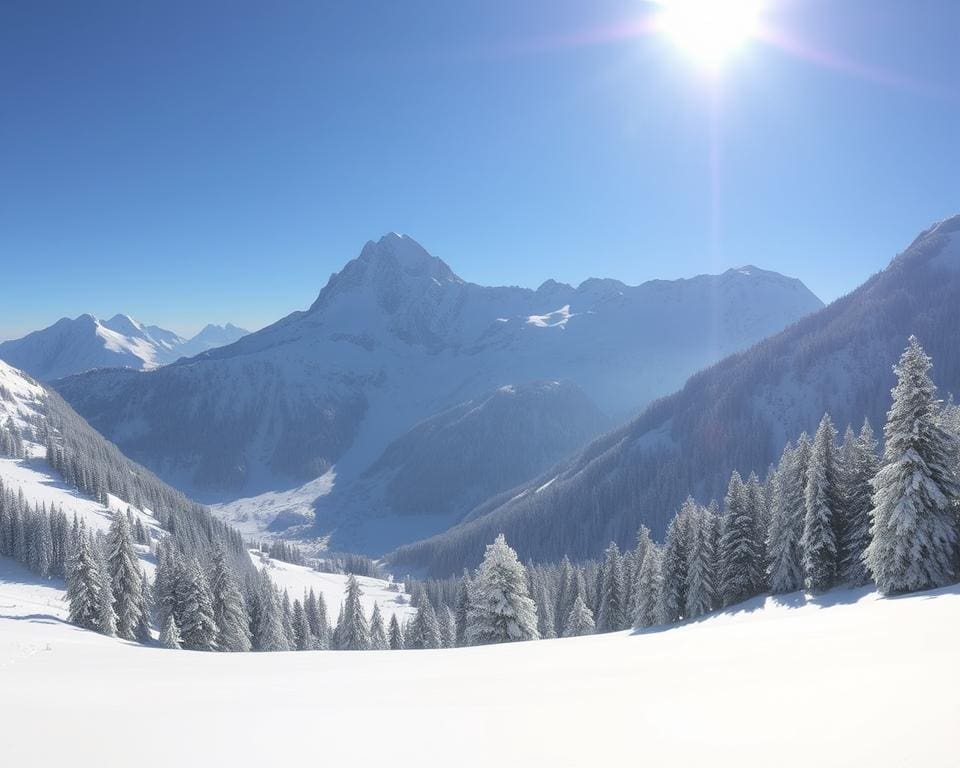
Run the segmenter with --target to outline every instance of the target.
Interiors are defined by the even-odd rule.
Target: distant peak
[[[386,234],[376,241],[368,241],[362,250],[359,259],[362,261],[373,262],[393,259],[405,270],[415,272],[421,272],[439,268],[454,275],[448,266],[438,258],[431,255],[414,239],[408,235],[391,232]]]
[[[389,232],[376,241],[367,241],[358,257],[347,263],[342,270],[332,276],[309,311],[318,309],[334,296],[365,286],[377,286],[376,290],[394,291],[400,283],[412,286],[425,286],[431,289],[449,284],[463,284],[462,280],[440,259],[432,255],[412,237],[394,232]]]
[[[103,321],[102,325],[110,330],[125,336],[139,335],[143,333],[143,327],[138,322],[128,315],[124,314],[116,314],[107,321]]]

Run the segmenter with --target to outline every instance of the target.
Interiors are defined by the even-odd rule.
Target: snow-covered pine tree
[[[937,415],[939,405],[935,387],[929,373],[932,363],[915,337],[911,335],[908,346],[895,367],[897,383],[892,392],[893,401],[884,429],[885,443],[881,468],[872,482],[871,538],[864,561],[882,594],[900,593],[947,585],[956,578],[958,533],[955,507],[960,491],[954,469],[956,439],[939,425]]]
[[[527,592],[525,569],[518,559],[515,551],[507,544],[504,535],[500,534],[493,544],[487,546],[484,558],[476,574],[476,578],[471,593],[471,604],[468,616],[467,639],[470,644],[482,644],[539,639],[535,604]]]
[[[403,633],[395,613],[390,618],[388,636],[389,648],[392,650],[402,650],[404,647],[404,642]]]
[[[265,571],[261,571],[258,576],[256,599],[257,603],[256,620],[253,630],[254,648],[259,651],[269,652],[290,650],[282,625],[281,607],[274,586]]]
[[[319,628],[319,632],[316,636],[317,645],[319,649],[323,650],[331,648],[332,630],[329,622],[326,601],[322,592],[317,595],[316,621]]]
[[[213,615],[217,630],[217,646],[220,651],[243,652],[251,650],[250,620],[244,599],[222,547],[218,547],[214,554],[210,582],[210,587]]]
[[[113,598],[112,610],[116,616],[116,630],[119,637],[130,640],[136,639],[136,630],[141,617],[142,607],[142,594],[141,571],[133,543],[128,517],[118,511],[114,513],[108,535],[108,567],[110,575]]]
[[[387,638],[382,615],[378,603],[375,603],[370,622],[370,647],[374,650],[385,650],[389,649],[389,643]]]
[[[454,612],[448,605],[444,604],[439,611],[438,620],[440,625],[441,647],[446,648],[452,648],[456,647],[456,617]]]
[[[601,633],[618,631],[627,627],[626,606],[624,605],[625,589],[623,563],[619,548],[615,542],[611,542],[605,551],[603,573],[600,591],[600,608],[596,623],[597,632]]]
[[[182,647],[186,649],[207,651],[216,649],[218,631],[214,620],[212,604],[207,580],[198,560],[194,559],[181,584],[182,588],[178,627],[180,631]]]
[[[316,639],[321,633],[320,627],[319,614],[316,594],[312,586],[304,597],[303,605],[305,614],[308,622],[311,634]]]
[[[772,481],[774,485],[769,526],[767,534],[767,583],[772,593],[779,594],[796,591],[803,587],[803,575],[800,545],[805,509],[798,501],[801,489],[805,487],[805,470],[800,462],[805,460],[800,445],[795,448],[788,443],[784,450]]]
[[[82,523],[75,529],[71,555],[67,567],[67,600],[69,605],[68,620],[75,625],[95,631],[102,631],[101,612],[103,582],[92,549],[92,543],[86,531],[85,527]]]
[[[870,511],[872,507],[872,492],[871,481],[876,475],[879,463],[877,455],[877,442],[870,424],[866,419],[859,434],[848,448],[845,441],[843,482],[844,512],[845,517],[840,550],[840,581],[856,587],[867,583],[871,579],[863,557],[870,542]]]
[[[581,596],[577,594],[572,608],[562,635],[564,637],[573,637],[591,634],[595,631],[595,623],[591,612]]]
[[[738,472],[733,471],[725,500],[726,512],[721,524],[720,549],[719,556],[721,573],[720,594],[722,605],[726,607],[743,601],[761,592],[764,586],[764,577],[762,555],[757,526],[747,489]]]
[[[97,568],[101,581],[99,613],[100,632],[113,637],[116,633],[116,615],[113,608],[114,600],[107,556],[107,542],[102,532],[98,531],[92,546],[94,555],[97,560]]]
[[[145,573],[141,570],[140,576],[141,582],[141,588],[139,612],[140,616],[134,633],[138,642],[145,643],[153,642],[150,627],[151,605],[150,586],[149,581]]]
[[[344,605],[341,603],[338,614],[331,636],[330,649],[335,650],[342,650],[342,637],[344,630]]]
[[[292,650],[296,650],[296,638],[293,623],[292,607],[288,592],[285,588],[279,598],[281,607],[281,621],[288,648]]]
[[[556,634],[562,634],[564,630],[575,600],[576,580],[574,570],[569,558],[565,555],[560,565],[558,592],[556,600],[555,622]]]
[[[182,640],[178,629],[175,620],[173,613],[168,613],[164,621],[160,634],[159,641],[161,646],[168,649],[180,649]]]
[[[696,618],[713,610],[717,604],[717,590],[715,576],[714,525],[713,514],[708,510],[695,504],[693,508],[688,514],[686,530],[687,538],[687,577],[686,602],[683,615],[690,618]]]
[[[167,615],[176,614],[177,604],[178,580],[182,570],[182,565],[176,552],[171,538],[158,542],[156,549],[157,566],[154,582],[154,603],[157,623],[162,628],[166,623]]]
[[[429,598],[424,593],[420,598],[417,612],[410,626],[410,630],[406,638],[406,647],[413,649],[434,649],[442,647],[441,629],[436,613]]]
[[[645,526],[641,526],[637,534],[637,544],[635,549],[634,559],[636,571],[634,578],[634,582],[631,592],[632,601],[628,609],[628,616],[632,617],[636,626],[636,618],[641,610],[640,601],[640,587],[641,573],[644,559],[648,550],[654,546],[649,529]]]
[[[807,474],[804,527],[800,544],[805,585],[809,590],[820,591],[829,589],[836,583],[839,560],[837,542],[837,534],[842,515],[840,509],[840,486],[838,477],[835,445],[837,432],[828,414],[824,414],[813,442]]]
[[[310,628],[303,605],[299,599],[294,599],[292,607],[292,625],[294,636],[294,646],[297,651],[311,650],[314,645],[314,638],[310,630]]]
[[[366,650],[370,648],[370,630],[360,599],[362,593],[358,582],[355,576],[351,574],[348,579],[343,618],[341,623],[338,649],[343,650]]]
[[[549,585],[542,581],[537,585],[536,598],[536,602],[538,621],[538,630],[542,639],[549,639],[557,637],[555,629],[556,622],[553,605]]]
[[[468,572],[465,568],[458,582],[457,589],[455,614],[456,618],[456,646],[461,647],[467,644],[466,635],[466,631],[468,616],[470,608],[470,602],[471,580]],[[391,648],[393,648],[393,636],[391,631]]]
[[[752,471],[746,484],[747,496],[752,516],[755,522],[756,532],[756,540],[759,548],[761,561],[761,573],[764,573],[767,561],[766,540],[770,517],[767,499],[767,492],[765,486],[761,483],[757,474]],[[761,583],[760,590],[764,589]]]
[[[685,614],[688,586],[688,540],[690,520],[696,513],[697,505],[692,497],[688,497],[677,514],[673,518],[668,526],[664,542],[662,567],[663,579],[663,608],[666,622],[671,623],[679,621]]]
[[[636,596],[637,606],[637,611],[634,617],[634,627],[643,628],[659,625],[665,623],[665,613],[663,607],[662,555],[659,548],[652,544],[646,549],[639,573]]]

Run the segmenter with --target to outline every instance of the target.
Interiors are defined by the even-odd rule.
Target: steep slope
[[[126,765],[134,753],[139,768],[170,765],[169,750],[143,738],[145,723],[157,733],[176,734],[177,747],[192,765],[293,765],[321,749],[327,762],[395,767],[586,766],[645,764],[663,766],[862,766],[944,766],[956,763],[956,698],[960,677],[956,639],[960,623],[960,592],[954,587],[897,599],[881,599],[866,591],[830,593],[813,602],[796,595],[750,603],[702,621],[661,632],[611,635],[433,651],[207,654],[138,646],[77,629],[59,620],[55,599],[41,584],[14,584],[0,562],[0,664],[3,674],[0,720],[9,734],[4,757],[12,765]],[[409,713],[430,726],[428,738],[411,737],[399,713]]]
[[[446,574],[477,563],[486,543],[502,531],[523,558],[552,560],[564,555],[596,556],[610,539],[626,546],[643,523],[659,534],[688,492],[705,500],[721,498],[731,471],[764,473],[786,443],[804,430],[813,431],[824,411],[829,411],[838,425],[859,424],[866,415],[880,431],[893,382],[892,366],[914,333],[934,359],[934,376],[943,393],[960,391],[960,358],[955,333],[960,321],[960,216],[941,222],[919,236],[910,247],[857,290],[772,337],[692,377],[680,392],[652,404],[641,416],[587,446],[581,453],[530,483],[484,503],[469,514],[469,521],[439,536],[398,550],[391,558],[396,566]],[[553,481],[544,493],[533,492],[548,479]]]
[[[157,538],[161,531],[173,531],[182,550],[188,554],[206,552],[211,545],[224,545],[228,553],[246,569],[250,568],[241,537],[204,508],[165,484],[144,468],[130,461],[87,424],[58,395],[0,360],[0,481],[8,491],[22,495],[29,505],[62,510],[71,519],[75,514],[93,530],[107,530],[114,512],[130,510]],[[56,454],[53,463],[47,459],[51,449]]]
[[[546,380],[572,381],[607,415],[630,413],[679,385],[693,371],[780,328],[822,305],[799,281],[751,267],[679,281],[655,281],[632,287],[613,280],[588,280],[576,288],[549,281],[536,290],[507,287],[492,288],[469,284],[407,236],[390,235],[371,243],[328,282],[313,305],[235,343],[152,372],[99,371],[57,382],[58,389],[94,426],[171,483],[214,502],[247,499],[250,508],[262,494],[297,496],[297,489],[336,467],[336,483],[349,484],[366,471],[393,441],[425,419],[499,387]],[[350,548],[349,533],[343,528],[337,547]]]
[[[98,368],[127,368],[145,370],[169,363],[181,357],[195,355],[217,346],[232,343],[247,333],[229,324],[225,327],[209,325],[189,340],[157,326],[146,326],[126,315],[118,314],[106,321],[101,321],[88,313],[74,319],[64,318],[49,327],[32,333],[20,339],[0,343],[0,358],[44,382]]]
[[[338,539],[350,540],[353,549],[380,554],[398,543],[444,530],[485,499],[529,479],[570,454],[601,432],[609,422],[578,386],[571,383],[551,381],[516,386],[507,385],[449,409],[418,424],[389,445],[376,462],[353,483],[336,487],[314,504],[315,528],[319,533],[335,531]]]

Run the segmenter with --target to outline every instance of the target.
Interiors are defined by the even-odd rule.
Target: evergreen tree
[[[217,630],[217,646],[221,651],[243,652],[251,650],[250,619],[243,596],[237,584],[223,548],[219,547],[214,554],[210,584],[213,615]]]
[[[180,649],[182,640],[173,615],[172,613],[168,613],[162,627],[159,639],[161,646],[168,649]]]
[[[370,624],[370,647],[374,650],[386,650],[390,648],[389,644],[384,626],[382,614],[377,603],[375,602]]]
[[[809,454],[809,445],[799,445],[795,448],[788,444],[785,448],[773,480],[773,498],[766,546],[768,558],[767,573],[768,587],[775,594],[792,592],[803,588],[803,574],[800,545],[806,508],[799,503],[802,489],[806,487],[805,464]]]
[[[719,556],[721,572],[720,596],[723,606],[729,606],[743,601],[761,592],[764,584],[762,549],[758,541],[758,531],[747,489],[736,470],[732,475],[725,500],[726,512],[721,525],[720,548]]]
[[[650,534],[650,530],[645,526],[641,526],[637,534],[637,543],[634,557],[636,570],[634,578],[634,584],[631,590],[632,601],[629,607],[628,615],[633,617],[635,624],[637,615],[641,612],[641,597],[640,593],[641,589],[640,585],[642,566],[647,553],[654,545]]]
[[[596,624],[597,632],[611,632],[625,629],[627,625],[626,608],[624,604],[625,590],[623,563],[619,548],[615,542],[611,542],[605,552],[603,574],[601,588],[600,609]]]
[[[538,639],[536,608],[527,591],[525,568],[518,560],[514,550],[510,548],[501,533],[493,544],[487,546],[484,558],[477,571],[476,578],[471,594],[471,604],[468,616],[467,639],[471,644],[479,644]]]
[[[576,575],[568,557],[564,556],[560,566],[559,586],[557,598],[557,608],[555,614],[555,628],[557,634],[563,634],[576,597]]]
[[[665,612],[663,606],[662,554],[656,546],[651,544],[646,550],[640,569],[637,585],[637,611],[634,618],[634,626],[640,629],[665,623]]]
[[[141,572],[137,556],[134,549],[128,518],[119,512],[115,512],[110,528],[108,540],[108,566],[110,575],[113,599],[112,610],[116,617],[116,630],[119,637],[130,640],[136,639],[136,632],[143,610]]]
[[[591,634],[594,632],[595,626],[593,615],[581,596],[577,595],[572,608],[563,632],[563,637],[573,637]]]
[[[293,621],[292,608],[288,592],[285,589],[279,599],[281,607],[281,622],[288,649],[293,650],[297,650],[296,641],[296,637],[293,625]]]
[[[835,452],[836,432],[829,415],[825,414],[821,421],[814,439],[808,468],[805,498],[805,514],[803,535],[800,542],[805,585],[809,590],[820,591],[828,589],[836,583],[838,564],[837,532],[840,521],[840,493]]]
[[[717,591],[715,577],[714,522],[712,513],[706,509],[694,504],[687,515],[687,587],[685,596],[686,600],[684,611],[686,617],[695,618],[713,610],[717,604]]]
[[[343,610],[343,617],[339,626],[338,649],[343,650],[366,650],[370,648],[370,632],[360,599],[362,593],[358,582],[355,576],[351,574],[348,579],[346,598]]]
[[[73,549],[67,569],[67,600],[69,605],[68,620],[77,626],[96,631],[103,631],[101,613],[103,582],[97,563],[92,551],[92,544],[84,527],[81,523],[74,536]]]
[[[420,600],[420,604],[410,627],[410,631],[405,639],[407,648],[416,649],[436,649],[442,647],[441,628],[435,611],[428,597],[424,594]]]
[[[180,607],[178,627],[183,648],[191,650],[215,650],[217,641],[217,627],[214,619],[212,603],[206,577],[198,561],[195,558],[181,583]]]
[[[446,648],[452,648],[456,647],[456,618],[455,614],[447,605],[443,605],[439,613],[438,620],[440,625],[441,647]]]
[[[881,468],[873,481],[873,507],[871,511],[871,540],[864,561],[882,594],[900,593],[946,585],[955,579],[958,537],[955,504],[960,493],[953,467],[957,449],[955,439],[938,424],[936,390],[929,373],[932,363],[915,337],[911,336],[906,350],[895,367],[897,383],[892,391],[893,401],[884,429],[885,443]]]
[[[296,650],[302,651],[312,649],[314,644],[314,638],[311,632],[304,608],[299,599],[293,600],[292,613],[292,624],[294,636],[294,646]]]
[[[844,452],[844,472],[843,489],[845,518],[843,528],[843,536],[840,548],[840,578],[842,582],[854,586],[866,584],[871,579],[863,558],[870,541],[870,511],[872,507],[872,491],[871,482],[878,470],[877,442],[869,422],[865,420],[858,436]]]
[[[404,647],[404,640],[402,631],[398,620],[396,614],[392,614],[389,624],[389,648],[392,650],[402,650]]]
[[[466,630],[470,608],[470,599],[471,581],[468,571],[465,569],[458,583],[456,601],[456,646],[461,647],[467,644],[466,635]],[[393,648],[393,637],[391,632],[391,648]]]
[[[276,591],[268,575],[263,570],[259,575],[256,596],[257,603],[256,620],[253,628],[254,648],[259,651],[270,652],[290,650],[282,624],[281,608]]]
[[[697,505],[692,497],[688,497],[678,513],[671,521],[668,526],[664,543],[662,568],[663,576],[663,602],[665,620],[669,623],[679,621],[685,614],[688,586],[688,566],[689,550],[687,538],[690,518],[696,514]]]
[[[150,643],[152,639],[150,627],[151,602],[150,593],[150,586],[146,575],[141,569],[140,576],[141,586],[139,619],[134,634],[138,642],[145,643]]]
[[[548,585],[542,579],[536,588],[536,606],[538,621],[538,630],[542,639],[549,639],[557,637],[555,632],[556,620],[551,597]]]

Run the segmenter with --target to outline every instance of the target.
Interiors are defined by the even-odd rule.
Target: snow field
[[[168,651],[123,642],[61,624],[44,604],[46,589],[28,574],[11,573],[9,561],[0,562],[0,670],[3,680],[0,714],[10,765],[163,766],[179,761],[189,764],[276,765],[290,762],[343,760],[353,765],[430,766],[589,766],[619,763],[673,766],[910,766],[955,764],[960,658],[955,643],[960,622],[960,586],[894,599],[881,599],[868,590],[836,591],[814,602],[798,594],[750,601],[737,610],[666,630],[438,651],[215,654]],[[145,733],[176,734],[165,743],[143,737]]]
[[[345,597],[348,575],[322,573],[307,567],[292,564],[262,556],[255,550],[250,550],[251,558],[258,569],[267,571],[272,581],[279,587],[288,591],[291,600],[302,599],[304,592],[312,588],[318,595],[323,594],[330,622],[335,622],[339,608]],[[379,605],[385,624],[389,623],[391,616],[395,614],[401,623],[406,619],[412,619],[416,612],[410,605],[410,596],[402,592],[393,592],[388,589],[388,581],[361,576],[357,578],[362,592],[361,603],[369,620],[375,604]]]

